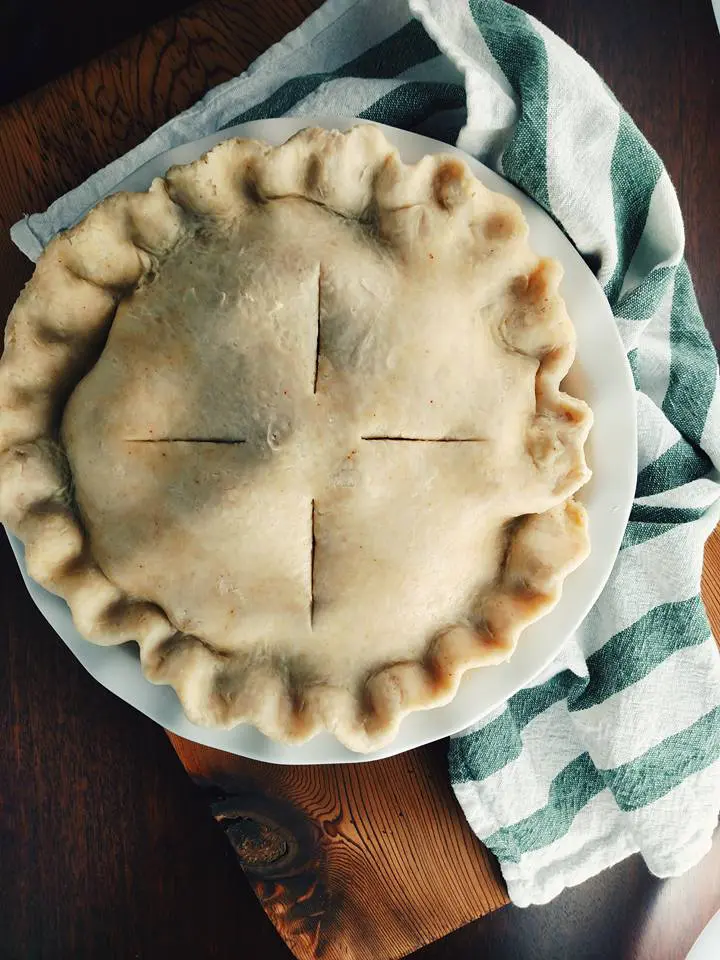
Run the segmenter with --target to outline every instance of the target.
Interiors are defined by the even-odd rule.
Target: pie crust
[[[247,721],[278,741],[300,742],[325,729],[353,750],[368,751],[391,741],[404,714],[450,701],[465,670],[509,658],[523,629],[557,603],[564,578],[589,552],[586,517],[573,495],[589,476],[582,449],[592,420],[587,404],[559,390],[574,358],[574,331],[558,289],[561,267],[532,253],[523,216],[514,201],[486,189],[456,156],[429,156],[407,167],[377,127],[361,125],[346,133],[308,128],[279,147],[244,139],[226,140],[197,162],[171,169],[145,193],[114,195],[49,244],[9,317],[0,372],[0,517],[25,544],[28,573],[67,601],[79,632],[97,644],[137,641],[146,677],[174,687],[191,721],[224,728]]]

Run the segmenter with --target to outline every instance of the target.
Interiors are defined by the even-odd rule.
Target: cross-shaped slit
[[[309,548],[307,558],[307,608],[310,629],[318,629],[318,602],[316,597],[318,556],[317,529],[319,516],[317,500],[313,497],[306,501]],[[322,311],[323,307],[323,286],[324,274],[322,265],[318,264],[317,269],[315,310],[310,312],[310,337],[314,340],[307,380],[311,381],[313,397],[318,395],[320,384],[320,368],[323,346]],[[393,433],[362,434],[359,440],[377,443],[452,444],[474,444],[487,442],[487,438],[478,436],[427,436],[402,433]],[[216,445],[237,446],[256,442],[252,439],[221,436],[192,436],[139,437],[127,438],[127,443],[162,444],[188,444],[209,446]]]
[[[309,606],[310,626],[313,626],[315,611],[315,568],[316,546],[316,508],[315,499],[311,499],[311,537],[310,560],[310,591]]]
[[[365,441],[380,442],[433,443],[480,443],[487,442],[487,438],[477,437],[464,437],[460,438],[452,437],[441,437],[435,438],[403,436],[377,435],[364,435],[360,438]]]
[[[213,444],[236,445],[247,443],[246,439],[216,438],[192,437],[168,437],[166,438],[127,438],[125,442],[132,443],[178,443],[201,444]]]
[[[322,266],[318,265],[317,293],[316,327],[315,348],[315,355],[313,385],[313,394],[317,394],[319,371],[319,366],[321,347],[321,307],[322,285]]]

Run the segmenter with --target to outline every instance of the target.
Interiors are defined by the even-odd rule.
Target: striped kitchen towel
[[[449,767],[454,789],[475,832],[498,855],[512,900],[521,905],[541,902],[637,850],[658,876],[677,875],[707,852],[720,807],[720,661],[698,593],[704,542],[716,522],[720,500],[720,395],[715,352],[699,313],[683,251],[683,227],[675,192],[659,159],[592,68],[544,26],[511,5],[495,0],[331,0],[238,78],[208,93],[202,101],[40,214],[26,218],[12,230],[16,243],[33,259],[56,232],[70,224],[139,165],[162,150],[246,120],[281,115],[354,115],[408,128],[455,143],[513,181],[554,216],[596,272],[611,305],[632,366],[638,393],[639,470],[635,502],[622,548],[607,588],[578,633],[535,685],[514,695],[503,708],[450,741]]]

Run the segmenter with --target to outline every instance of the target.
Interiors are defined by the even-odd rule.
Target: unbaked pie
[[[272,738],[297,743],[326,728],[353,750],[368,751],[392,739],[405,713],[449,701],[466,669],[505,660],[523,629],[557,603],[563,579],[589,551],[585,512],[571,497],[589,476],[582,451],[592,418],[586,404],[559,390],[574,358],[574,331],[558,291],[561,267],[532,253],[524,220],[516,203],[483,187],[456,156],[430,156],[408,167],[378,129],[364,124],[346,133],[309,128],[279,147],[244,139],[227,140],[195,163],[173,168],[145,193],[113,195],[49,245],[10,316],[0,374],[0,516],[25,543],[30,576],[68,602],[80,633],[97,644],[137,641],[146,677],[174,686],[192,722],[223,727],[249,721]]]

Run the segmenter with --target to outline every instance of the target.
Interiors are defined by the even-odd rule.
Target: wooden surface
[[[69,4],[48,0],[36,0],[32,4],[24,0],[1,0],[0,5],[0,104],[11,101],[110,48],[126,37],[130,37],[152,21],[156,21],[186,5],[173,0],[125,0],[116,4],[99,3],[95,0],[73,0]]]
[[[508,902],[497,880],[497,866],[471,832],[457,806],[448,783],[444,744],[365,765],[289,767],[254,762],[170,736],[177,753],[205,796],[265,910],[296,957],[306,960],[376,960],[402,957]]]
[[[445,869],[457,853],[477,878],[449,913],[431,897],[424,920],[433,937],[445,921],[454,927],[489,876],[474,841],[466,841],[449,804],[437,747],[401,758],[400,769],[375,767],[371,776],[343,767],[321,777],[250,765],[242,769],[242,782],[269,786],[249,789],[253,817],[238,817],[237,792],[227,781],[229,797],[213,796],[223,829],[213,826],[203,795],[193,790],[161,730],[110,696],[89,678],[56,639],[26,596],[6,544],[0,546],[0,601],[0,810],[0,960],[42,957],[290,957],[249,888],[223,833],[234,839],[244,857],[269,855],[271,832],[269,823],[282,819],[265,798],[281,796],[312,812],[305,825],[324,824],[320,838],[325,876],[362,876],[369,916],[389,907],[377,895],[408,867],[426,808],[448,817],[448,843],[433,871]],[[0,112],[0,316],[5,314],[31,269],[9,242],[6,228],[23,212],[39,209],[101,165],[127,149],[210,86],[234,74],[310,12],[314,0],[208,0]],[[720,331],[720,286],[717,281],[720,192],[716,159],[720,152],[719,44],[709,3],[639,0],[627,10],[623,0],[591,5],[577,0],[523,3],[593,62],[661,154],[678,188],[688,232],[688,254],[702,308],[717,342]],[[423,960],[481,957],[681,958],[709,915],[720,906],[720,843],[717,839],[711,855],[684,878],[663,882],[652,879],[636,857],[541,908],[499,910],[419,952]],[[255,887],[282,915],[290,883],[309,883],[308,902],[318,904],[306,844],[298,849],[299,878],[279,859],[280,887],[260,877],[259,863],[249,873]],[[711,611],[718,613],[720,541],[711,543],[705,588]],[[384,815],[387,841],[363,833],[365,797]],[[413,909],[404,901],[390,910],[384,927],[401,931]],[[206,778],[225,774],[190,752],[185,762]],[[414,799],[408,826],[387,783]],[[374,843],[393,866],[388,874],[372,878]],[[86,0],[66,0],[62,9],[82,40],[83,22],[72,15]],[[403,763],[421,771],[427,782],[405,783]],[[147,0],[147,23],[163,8],[161,0]],[[396,932],[389,937],[390,949],[402,948]],[[409,890],[415,898],[423,892],[422,880]],[[404,934],[429,939],[424,930]],[[43,31],[36,3],[34,23]]]

